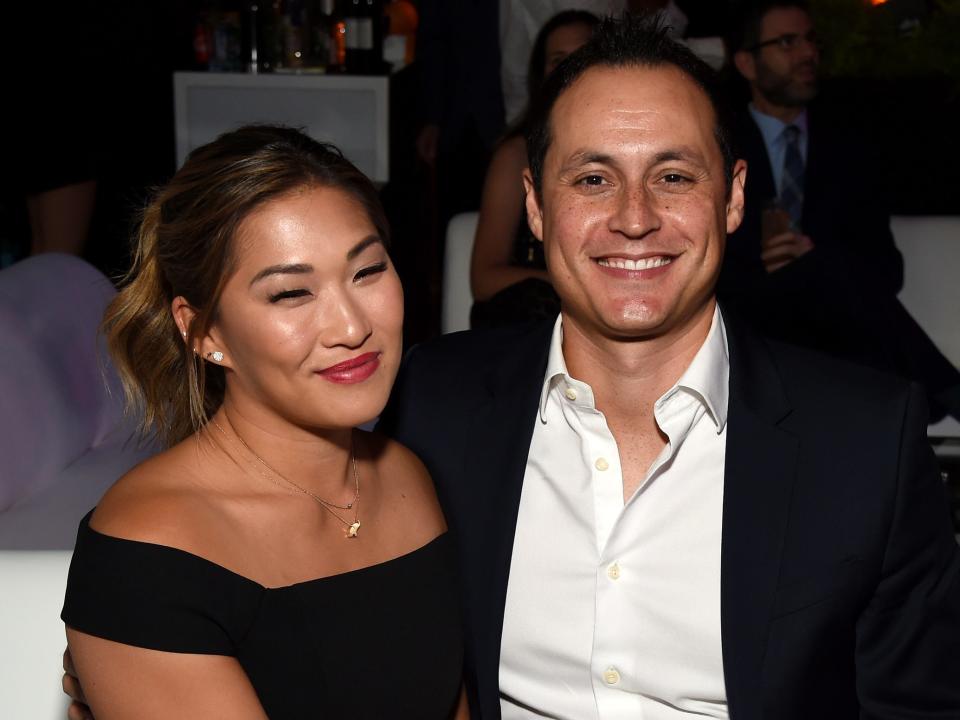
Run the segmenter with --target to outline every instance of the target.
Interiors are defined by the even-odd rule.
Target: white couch
[[[470,282],[470,265],[478,217],[478,212],[466,212],[454,216],[447,225],[442,282],[442,300],[441,329],[444,334],[461,330],[469,329],[470,312],[473,300]]]
[[[894,216],[891,220],[891,229],[904,259],[904,286],[899,296],[903,304],[954,366],[960,367],[960,216]],[[960,422],[949,417],[930,427],[930,436],[960,437]]]
[[[0,668],[0,717],[19,720],[66,720],[67,700],[61,689],[61,669],[60,657],[66,645],[64,627],[59,618],[62,605],[71,550],[50,551],[0,550]]]

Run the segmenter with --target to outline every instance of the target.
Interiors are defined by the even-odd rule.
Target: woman
[[[471,286],[475,301],[471,314],[471,327],[485,327],[543,317],[554,317],[559,310],[559,300],[548,281],[542,247],[529,231],[524,205],[523,170],[527,167],[526,117],[517,122],[494,152],[485,180],[471,264]],[[583,10],[568,10],[554,16],[543,25],[534,42],[528,72],[528,108],[535,100],[545,79],[565,57],[587,42],[599,20],[595,15]]]
[[[334,149],[287,128],[247,126],[198,149],[145,210],[132,277],[106,312],[105,332],[129,399],[169,448],[124,476],[81,524],[64,606],[70,654],[90,707],[97,719],[138,718],[467,717],[460,679],[462,655],[450,543],[429,475],[414,455],[393,441],[353,429],[377,416],[385,405],[401,359],[402,289],[386,251],[387,225],[373,185]]]

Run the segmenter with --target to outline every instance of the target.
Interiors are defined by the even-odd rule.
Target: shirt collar
[[[723,430],[727,420],[729,392],[729,378],[730,368],[728,347],[725,328],[719,306],[715,306],[711,327],[706,339],[691,363],[673,388],[669,390],[658,400],[658,404],[673,393],[679,388],[689,391],[701,401],[714,423],[718,433]]]
[[[562,325],[562,313],[557,318],[552,332],[546,371],[539,405],[541,422],[546,423],[546,408],[550,392],[556,384],[569,377],[562,351],[563,332]]]
[[[706,339],[691,363],[676,384],[658,400],[658,404],[682,388],[694,394],[701,401],[720,433],[723,429],[727,419],[729,392],[729,354],[725,328],[719,308],[715,306],[711,327]],[[562,314],[557,318],[552,332],[546,371],[540,398],[539,413],[541,422],[547,423],[546,409],[550,393],[557,384],[565,380],[570,380],[562,350],[563,333],[562,324]]]
[[[791,123],[785,123],[779,119],[759,111],[751,102],[748,108],[762,135],[766,146],[770,147],[781,139],[784,129],[789,125],[794,125],[799,129],[801,136],[807,135],[807,112],[805,107]]]

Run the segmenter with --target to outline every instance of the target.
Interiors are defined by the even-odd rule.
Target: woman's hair
[[[601,19],[589,11],[573,9],[560,12],[550,18],[539,30],[533,44],[528,65],[527,78],[527,88],[528,96],[526,108],[518,121],[513,124],[507,133],[507,138],[523,134],[526,127],[529,110],[533,105],[540,92],[546,77],[546,47],[549,36],[557,29],[574,25],[583,25],[593,30],[599,23]]]
[[[575,9],[563,11],[553,16],[545,23],[536,36],[529,61],[527,77],[528,104],[532,103],[538,95],[546,77],[546,49],[547,41],[552,32],[558,28],[576,25],[582,25],[593,30],[599,24],[600,20],[597,16],[588,11]]]
[[[383,241],[388,242],[388,225],[376,191],[369,180],[333,146],[313,139],[293,128],[255,124],[232,131],[193,151],[168,184],[156,191],[142,214],[133,263],[121,290],[106,310],[103,327],[108,347],[122,381],[128,409],[141,417],[140,430],[145,437],[155,432],[168,447],[201,427],[222,403],[225,386],[224,370],[196,356],[192,350],[212,325],[223,289],[235,266],[235,238],[239,226],[250,213],[266,202],[307,187],[331,187],[347,193],[363,207]],[[182,296],[197,312],[184,340],[172,316],[171,305],[176,296]]]

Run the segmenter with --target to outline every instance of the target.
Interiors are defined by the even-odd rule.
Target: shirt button
[[[618,564],[614,561],[607,569],[607,576],[612,580],[616,580],[620,578],[621,572]]]
[[[595,468],[600,471],[605,471],[610,467],[608,462],[605,458],[601,457],[595,461]]]
[[[603,676],[604,682],[608,685],[617,685],[620,681],[621,677],[619,673],[616,669],[611,667],[604,671]]]
[[[568,400],[573,401],[577,400],[577,393],[574,388],[568,387],[565,391],[565,395]]]

